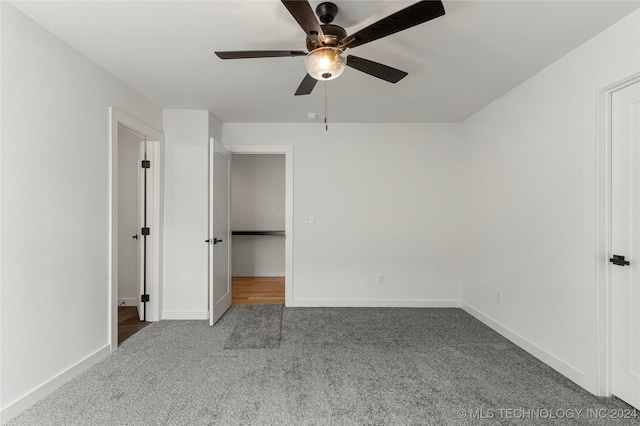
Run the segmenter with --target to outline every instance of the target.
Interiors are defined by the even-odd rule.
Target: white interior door
[[[612,94],[612,193],[612,256],[611,260],[612,318],[612,393],[636,408],[640,408],[640,83],[636,83]]]
[[[219,142],[211,138],[209,146],[209,237],[208,241],[209,253],[209,305],[210,325],[214,325],[231,305],[231,289],[230,266],[231,255],[230,208],[230,187],[231,153]]]

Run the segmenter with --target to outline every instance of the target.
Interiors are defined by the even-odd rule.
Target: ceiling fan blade
[[[312,37],[317,36],[322,43],[325,39],[323,32],[312,8],[307,0],[282,0],[282,2],[307,35]]]
[[[355,33],[350,35],[342,41],[346,47],[352,48],[390,35],[436,18],[445,14],[444,6],[440,0],[426,0],[414,4],[382,19]]]
[[[373,61],[351,55],[347,56],[347,65],[360,71],[389,82],[396,83],[409,74],[405,72]]]
[[[275,51],[232,51],[214,52],[218,57],[222,59],[235,59],[256,58],[279,57],[286,57],[305,56],[308,54],[303,51],[283,51],[277,50]]]
[[[315,86],[317,82],[317,80],[312,77],[308,74],[307,74],[302,81],[297,90],[295,94],[296,96],[303,95],[307,95],[311,93]]]

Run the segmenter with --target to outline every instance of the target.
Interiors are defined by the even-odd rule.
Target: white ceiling
[[[208,109],[225,122],[304,122],[308,111],[324,116],[324,83],[319,83],[311,95],[294,97],[295,90],[306,73],[303,57],[230,60],[222,61],[213,54],[217,50],[260,50],[264,49],[305,50],[305,35],[280,1],[19,1],[12,4],[131,87],[164,108]],[[346,52],[407,71],[410,75],[394,85],[349,68],[340,78],[327,83],[329,120],[333,122],[459,122],[639,7],[640,1],[456,1],[444,0],[446,15],[421,25],[353,49]],[[334,23],[343,26],[349,34],[415,2],[411,1],[356,1],[334,0],[340,11]],[[313,9],[320,1],[310,1]]]

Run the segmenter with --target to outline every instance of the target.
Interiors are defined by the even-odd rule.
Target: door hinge
[[[142,295],[141,296],[141,302],[149,302],[149,294],[144,294]]]
[[[146,169],[150,168],[150,160],[142,160],[141,163],[142,168]]]
[[[150,228],[148,227],[144,227],[142,228],[141,229],[141,235],[145,236],[150,235]]]
[[[623,266],[630,265],[630,262],[626,260],[625,261],[625,256],[619,255],[613,255],[613,257],[609,259],[610,262],[614,264],[619,266]]]

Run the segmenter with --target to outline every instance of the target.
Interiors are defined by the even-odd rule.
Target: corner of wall
[[[590,390],[590,384],[586,382],[584,372],[580,371],[551,353],[545,350],[530,340],[506,326],[486,315],[466,302],[461,301],[460,305],[463,310],[489,327],[507,339],[557,371],[564,375],[577,384],[586,389]]]
[[[209,112],[209,138],[213,137],[216,141],[222,142],[222,122],[213,113]]]

